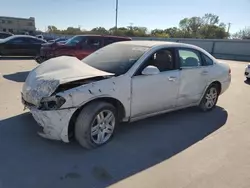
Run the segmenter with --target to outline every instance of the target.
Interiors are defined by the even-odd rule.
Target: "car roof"
[[[27,35],[11,35],[13,36],[8,36],[10,37],[6,38],[6,41],[17,38],[21,37],[30,38],[42,41],[45,41],[43,40],[33,36]]]
[[[23,37],[32,38],[36,38],[36,37],[28,35],[13,35],[13,38]]]
[[[1,34],[7,34],[14,35],[12,33],[0,31]]]
[[[83,35],[74,35],[77,36],[91,36],[89,37],[94,36],[102,37],[113,38],[127,39],[132,39],[130,37],[118,36],[109,35],[105,35],[91,34],[85,34]]]
[[[160,46],[175,47],[181,47],[186,48],[201,49],[197,46],[193,45],[184,43],[176,42],[161,41],[147,40],[133,40],[131,41],[125,41],[119,42],[119,43],[135,45],[147,47],[151,48],[156,46]]]

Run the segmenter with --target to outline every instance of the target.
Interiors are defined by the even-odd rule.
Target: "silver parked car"
[[[186,44],[154,41],[127,41],[123,42],[114,43],[102,48],[88,56],[81,61],[73,57],[64,56],[51,59],[45,62],[30,72],[23,86],[22,93],[22,100],[24,105],[29,108],[34,118],[42,128],[40,135],[46,138],[69,142],[71,137],[74,137],[83,147],[92,148],[99,146],[108,142],[113,135],[118,123],[122,121],[133,121],[168,112],[192,106],[197,106],[203,111],[208,111],[213,109],[216,105],[219,96],[228,89],[231,81],[231,74],[230,67],[226,64],[219,63],[214,57],[204,50],[196,46]]]

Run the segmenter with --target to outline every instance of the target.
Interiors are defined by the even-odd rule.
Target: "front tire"
[[[77,141],[78,141],[80,145],[88,149],[90,149],[98,147],[105,144],[110,141],[114,134],[115,129],[117,124],[117,119],[118,121],[116,110],[114,106],[108,103],[97,101],[99,102],[95,102],[91,103],[82,109],[82,110],[77,118],[75,126],[75,137]]]
[[[199,105],[200,110],[204,112],[213,110],[215,107],[217,103],[219,95],[219,91],[218,86],[217,84],[211,84],[207,89]]]

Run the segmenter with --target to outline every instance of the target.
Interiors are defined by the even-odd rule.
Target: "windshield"
[[[71,38],[65,43],[65,45],[70,46],[74,46],[80,42],[85,38],[87,37],[81,36],[75,36]]]
[[[124,74],[131,68],[134,64],[149,48],[149,47],[140,46],[132,44],[124,43],[114,43],[112,44],[102,48],[83,59],[82,61],[87,64],[97,69],[107,72],[115,74],[117,76]]]

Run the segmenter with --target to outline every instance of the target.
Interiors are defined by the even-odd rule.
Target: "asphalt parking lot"
[[[217,108],[213,111],[208,113],[200,113],[194,108],[184,110],[163,115],[134,123],[122,125],[112,142],[98,149],[89,151],[83,149],[76,143],[65,144],[61,142],[51,141],[40,138],[36,133],[37,125],[28,111],[23,111],[20,98],[21,87],[30,70],[38,65],[33,60],[1,59],[0,64],[0,188],[45,188],[52,187],[69,188],[114,187],[137,187],[150,188],[154,187],[161,188],[169,187],[174,188],[250,188],[250,139],[249,135],[250,129],[250,85],[246,82],[243,74],[246,63],[240,62],[228,61],[232,70],[232,82],[228,91],[220,97]]]

